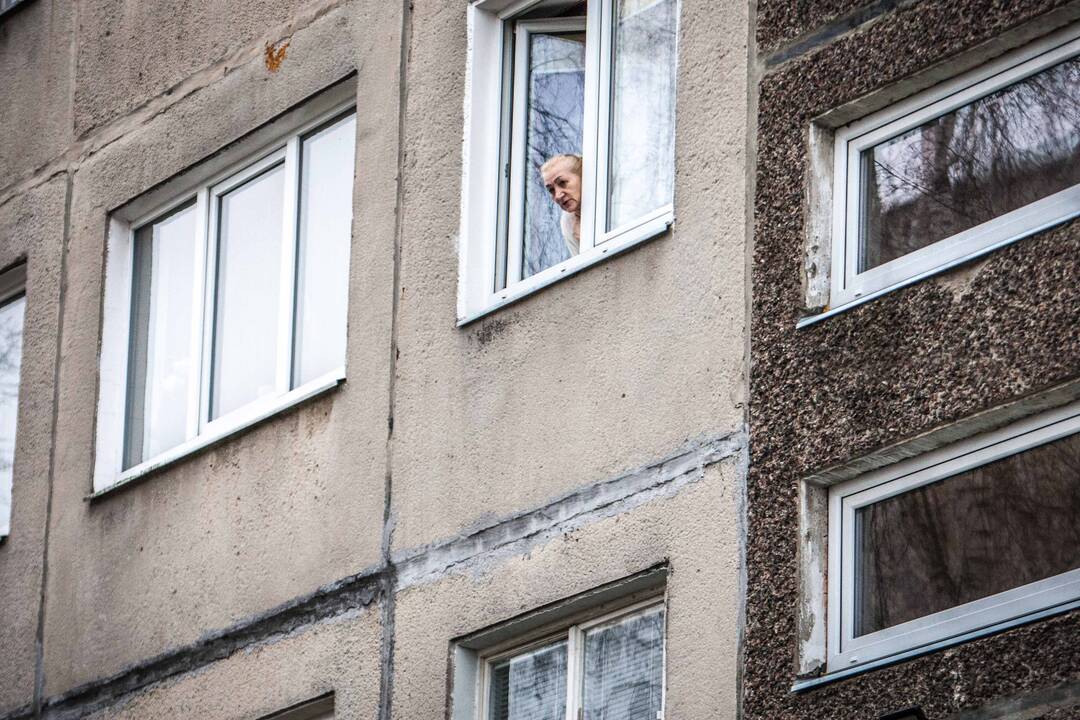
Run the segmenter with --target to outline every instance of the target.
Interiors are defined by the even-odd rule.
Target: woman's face
[[[570,158],[564,158],[555,162],[542,173],[542,177],[545,187],[555,203],[565,212],[575,214],[580,213],[581,207],[581,177],[574,169],[575,162]]]

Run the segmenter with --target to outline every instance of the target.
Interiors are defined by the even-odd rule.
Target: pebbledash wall
[[[1073,220],[933,277],[801,327],[796,323],[821,311],[808,292],[815,266],[813,124],[841,125],[1077,20],[1078,3],[963,0],[883,1],[853,7],[847,3],[760,0],[756,28],[758,84],[752,286],[751,465],[748,493],[747,599],[742,704],[744,718],[873,718],[919,705],[928,718],[1080,718],[1080,615],[1073,611],[829,683],[808,645],[813,609],[806,579],[808,538],[820,528],[800,521],[800,485],[811,476],[847,474],[1009,422],[1033,411],[1076,400],[1080,373],[1080,222]]]
[[[258,718],[331,696],[335,718],[445,718],[473,688],[454,686],[454,642],[514,619],[642,590],[663,593],[667,610],[666,706],[669,717],[736,717],[741,602],[742,501],[746,476],[748,140],[750,9],[743,1],[680,0],[674,225],[666,234],[471,324],[458,328],[456,310],[468,35],[467,0],[95,0],[24,0],[0,18],[0,270],[25,262],[28,300],[10,536],[0,544],[0,718]],[[345,383],[119,489],[92,498],[109,215],[204,161],[228,156],[261,128],[331,87],[356,97],[357,127]]]

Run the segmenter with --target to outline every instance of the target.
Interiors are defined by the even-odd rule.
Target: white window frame
[[[833,486],[829,489],[828,578],[837,580],[828,582],[828,638],[827,671],[831,674],[978,631],[991,632],[1026,616],[1080,600],[1080,568],[861,636],[853,637],[855,598],[855,512],[862,507],[1073,434],[1080,432],[1080,401],[1033,417],[996,431],[980,435]]]
[[[1080,54],[1080,25],[1074,25],[860,120],[838,129],[834,134],[833,161],[833,211],[830,310],[862,302],[967,261],[1080,215],[1080,185],[1074,186],[871,269],[858,273],[862,190],[860,156],[863,151],[1063,61]]]
[[[474,707],[478,709],[477,720],[490,720],[489,696],[493,665],[516,656],[563,640],[567,641],[567,670],[566,687],[567,691],[566,720],[579,720],[581,716],[584,685],[584,662],[585,634],[590,630],[618,623],[632,616],[659,610],[664,613],[662,656],[661,710],[655,720],[663,720],[666,709],[667,628],[668,614],[663,598],[651,598],[575,624],[556,632],[550,633],[528,642],[512,641],[490,649],[480,656],[481,669],[476,690],[477,694]]]
[[[119,212],[110,217],[102,339],[100,385],[93,495],[101,494],[172,463],[294,405],[339,385],[346,377],[345,364],[291,389],[294,358],[296,267],[299,250],[299,203],[301,143],[310,135],[356,112],[352,99],[308,119],[254,154],[211,176],[187,192],[180,193],[127,219]],[[195,272],[192,302],[192,336],[186,415],[186,441],[127,469],[123,469],[135,234],[137,230],[192,202],[196,213],[196,231],[192,250]],[[221,237],[217,227],[219,200],[225,193],[280,165],[284,165],[284,198],[276,361],[275,393],[258,399],[214,419],[209,420],[216,282],[216,250]]]
[[[465,131],[459,259],[458,325],[469,323],[564,278],[666,232],[674,221],[674,203],[669,203],[622,226],[607,231],[607,202],[608,190],[608,155],[613,62],[614,0],[597,0],[585,19],[586,45],[583,132],[582,218],[579,254],[529,277],[520,279],[522,205],[524,145],[522,127],[525,120],[524,106],[525,42],[517,42],[517,61],[510,56],[509,29],[515,18],[546,0],[478,0],[469,5],[469,46],[465,108]],[[580,21],[566,18],[519,20],[515,31],[525,40],[530,32],[580,29]],[[504,251],[507,255],[505,288],[497,289]],[[520,127],[510,140],[510,119]]]
[[[25,347],[26,327],[25,323],[28,306],[25,302],[27,279],[27,267],[24,262],[0,273],[0,308],[20,299],[24,299],[23,318],[23,331],[20,341],[21,345],[20,355]],[[17,450],[18,434],[17,430],[18,418],[16,416],[16,433],[13,439],[12,468],[12,496],[8,498],[9,502],[8,510],[9,514],[7,518],[0,518],[0,541],[10,536],[10,525],[14,507],[14,469]],[[20,362],[20,375],[16,398],[16,415],[20,412],[19,398],[21,398],[22,362]]]

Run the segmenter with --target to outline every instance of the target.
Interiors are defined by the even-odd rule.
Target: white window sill
[[[535,293],[553,284],[666,233],[675,220],[672,211],[667,211],[631,229],[617,237],[532,276],[504,290],[491,295],[487,304],[482,308],[458,318],[457,325],[462,327]]]
[[[843,302],[820,313],[799,319],[796,323],[796,328],[801,329],[876,299],[889,293],[922,281],[928,278],[980,258],[1021,240],[1070,221],[1077,217],[1077,212],[1063,217],[1059,217],[998,242],[978,249],[924,271],[855,298]]]
[[[1080,599],[1069,602],[981,628],[859,665],[829,672],[819,677],[798,680],[791,686],[791,692],[797,693],[805,692],[824,685],[915,658],[1024,625],[1069,612],[1080,608]]]
[[[232,414],[227,420],[227,424],[218,425],[213,431],[204,433],[153,458],[120,473],[107,483],[95,483],[95,490],[83,499],[90,501],[117,490],[160,470],[175,464],[225,439],[306,401],[335,389],[345,380],[344,368],[340,368],[282,395],[263,402],[257,402]]]

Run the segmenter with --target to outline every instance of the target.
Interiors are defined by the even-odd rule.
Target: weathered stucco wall
[[[884,15],[861,30],[827,43],[766,73],[760,84],[753,279],[751,411],[752,467],[749,489],[748,609],[744,709],[748,718],[871,717],[917,703],[933,718],[1078,678],[1080,665],[1076,641],[1080,615],[1066,615],[796,695],[789,692],[795,675],[798,568],[798,485],[806,475],[990,408],[1076,378],[1080,362],[1080,285],[1080,224],[1074,222],[1024,240],[972,264],[900,290],[798,331],[794,324],[806,312],[799,272],[805,240],[808,131],[813,118],[955,57],[1064,5],[1042,31],[1076,10],[1076,5],[1050,1],[1012,4],[966,0],[928,0]],[[782,28],[762,28],[758,36],[782,32]]]
[[[72,138],[72,40],[75,22],[75,4],[66,0],[35,0],[6,15],[0,25],[0,120],[4,135],[0,148],[0,167],[4,176],[0,186],[6,187],[57,158],[68,148]]]
[[[213,718],[221,720],[251,720],[265,716],[330,692],[334,693],[335,720],[368,720],[378,716],[380,688],[380,657],[372,648],[378,648],[381,634],[379,608],[373,606],[345,614],[331,620],[268,639],[198,671],[156,684],[142,693],[86,716],[90,720],[174,720],[178,718]]]
[[[256,717],[334,689],[340,717],[437,717],[446,703],[446,657],[451,638],[663,562],[669,563],[668,707],[679,717],[734,717],[739,633],[740,501],[745,476],[747,139],[749,9],[743,2],[681,0],[674,227],[668,234],[462,329],[455,326],[466,52],[466,0],[365,0],[152,2],[125,0],[73,5],[33,0],[0,23],[0,67],[19,78],[3,89],[17,130],[0,144],[0,159],[23,174],[0,181],[0,266],[30,254],[31,290],[27,353],[34,355],[18,452],[33,459],[16,473],[19,534],[0,547],[0,675],[0,719],[23,718],[36,699],[48,717]],[[110,213],[220,152],[306,99],[342,80],[356,87],[358,128],[346,383],[116,492],[91,500],[108,218]],[[279,69],[265,64],[266,47],[285,53]],[[45,562],[43,644],[36,646]],[[23,129],[41,115],[39,134]]]
[[[66,178],[61,176],[0,204],[0,269],[5,270],[17,263],[25,263],[27,276],[20,386],[20,402],[16,434],[16,459],[13,472],[11,533],[0,544],[0,672],[0,712],[29,704],[32,700],[48,503],[59,314]]]
[[[470,634],[557,601],[563,600],[664,563],[668,564],[665,716],[683,718],[736,718],[740,530],[735,511],[744,478],[741,457],[735,456],[708,467],[688,484],[633,507],[614,510],[594,520],[555,529],[539,542],[525,539],[493,553],[480,555],[440,576],[405,588],[397,595],[395,616],[394,719],[449,717],[447,688],[451,686],[450,639]],[[457,697],[467,696],[474,688],[453,688]]]
[[[673,451],[690,438],[739,428],[743,423],[745,162],[747,9],[742,2],[681,1],[676,150],[675,223],[672,231],[640,248],[581,273],[461,330],[455,326],[467,2],[435,0],[414,5],[409,55],[401,251],[401,305],[397,328],[398,367],[394,415],[393,548],[401,550],[439,540]]]
[[[58,432],[55,490],[44,662],[45,695],[55,695],[188,643],[335,580],[379,563],[382,530],[392,270],[393,217],[383,209],[394,205],[395,191],[373,169],[395,166],[399,7],[384,3],[341,3],[292,32],[286,57],[276,73],[266,69],[260,42],[241,65],[211,65],[204,81],[149,118],[135,117],[120,137],[91,155],[74,173]],[[278,416],[124,490],[86,503],[92,476],[104,245],[108,212],[180,172],[362,66],[364,70],[353,80],[360,98],[355,216],[358,230],[352,251],[347,382],[330,394]],[[139,57],[113,58],[117,66],[149,61],[136,46],[125,50]],[[93,45],[99,38],[86,31],[79,43]]]

